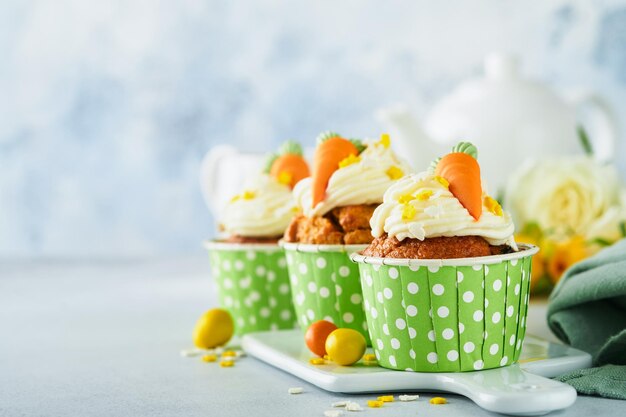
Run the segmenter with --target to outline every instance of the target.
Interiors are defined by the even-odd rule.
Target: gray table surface
[[[196,319],[203,311],[216,305],[216,295],[208,273],[208,259],[197,257],[134,261],[0,261],[0,415],[5,416],[274,416],[290,415],[321,417],[334,401],[347,398],[364,404],[372,395],[348,396],[326,392],[251,357],[244,358],[233,368],[220,368],[216,363],[204,363],[198,358],[182,358],[179,351],[191,347],[191,332]],[[448,394],[449,405],[432,406],[427,401],[433,394],[421,393],[421,400],[410,403],[388,403],[381,409],[366,409],[358,415],[395,416],[462,416],[495,415],[481,409],[463,397]],[[581,396],[572,407],[552,416],[626,415],[626,401]],[[531,306],[528,332],[553,339],[545,325],[545,302]],[[288,395],[287,388],[302,386],[305,392],[300,395]]]

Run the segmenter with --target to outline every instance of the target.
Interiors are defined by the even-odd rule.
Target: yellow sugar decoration
[[[339,168],[343,168],[358,162],[362,160],[361,159],[360,157],[353,154],[351,154],[339,162]]]
[[[309,360],[309,363],[313,365],[321,365],[325,364],[325,360],[324,358],[314,357]]]
[[[363,355],[363,360],[366,361],[376,361],[377,359],[375,354],[370,353]]]
[[[256,193],[253,191],[245,190],[247,191],[244,191],[241,197],[242,198],[245,200],[251,200],[255,198],[256,197]]]
[[[373,408],[380,408],[382,407],[384,403],[383,401],[375,400],[368,400],[367,403],[368,407]]]
[[[221,367],[233,367],[235,363],[234,361],[230,360],[223,360],[219,363]]]
[[[207,354],[209,355],[205,355],[201,358],[203,362],[214,362],[217,360],[217,356],[214,354]]]
[[[383,133],[379,142],[383,147],[388,148],[389,148],[390,144],[390,135],[386,133]]]
[[[496,200],[489,196],[486,196],[484,200],[484,204],[488,211],[492,213],[497,216],[501,216],[503,215],[503,211],[501,206]]]
[[[286,171],[281,171],[278,175],[278,179],[277,177],[278,182],[284,185],[289,185],[293,179],[293,175],[290,173]]]
[[[404,204],[402,211],[402,220],[407,221],[411,220],[415,217],[417,210],[412,205],[407,203],[408,204]]]
[[[401,204],[406,204],[411,201],[415,199],[416,197],[409,193],[410,194],[405,194],[399,197],[398,201]]]
[[[237,355],[237,353],[235,351],[231,350],[227,350],[222,353],[222,357],[236,357]]]
[[[378,399],[379,401],[386,402],[393,402],[394,400],[394,396],[392,395],[386,395],[384,396],[379,396]]]
[[[396,180],[401,178],[405,175],[404,174],[403,170],[396,166],[391,166],[386,172],[387,176],[392,180]]]
[[[441,184],[444,188],[448,189],[449,187],[449,182],[444,178],[440,176],[434,176],[434,180]]]
[[[431,190],[421,190],[416,196],[417,200],[422,201],[426,201],[433,195],[433,191]]]
[[[231,198],[230,203],[233,203],[239,200],[241,197],[240,195],[236,195]]]
[[[430,404],[438,405],[441,404],[447,404],[447,400],[445,398],[441,397],[433,397],[433,398],[429,400]]]
[[[300,211],[299,207],[295,206],[291,208],[291,211],[294,213],[299,213]]]

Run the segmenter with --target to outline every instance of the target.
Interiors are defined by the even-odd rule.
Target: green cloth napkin
[[[625,366],[611,365],[605,365],[601,367],[577,370],[560,376],[554,379],[570,384],[580,393],[588,395],[599,395],[605,397],[619,399],[626,399],[626,374],[624,371]]]
[[[567,344],[588,352],[592,355],[594,365],[599,366],[610,364],[623,366],[606,366],[594,369],[574,372],[560,377],[582,393],[600,395],[612,398],[626,399],[626,364],[626,239],[623,239],[594,256],[574,265],[564,275],[551,295],[548,310],[548,324],[557,337]]]

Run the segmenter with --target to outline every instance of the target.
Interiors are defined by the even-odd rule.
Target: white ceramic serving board
[[[346,393],[386,393],[396,391],[410,392],[419,391],[442,391],[460,394],[467,397],[486,410],[513,415],[540,415],[569,407],[576,400],[576,392],[571,386],[548,379],[566,372],[591,366],[591,358],[589,354],[569,347],[544,341],[528,335],[525,339],[519,363],[508,367],[481,371],[457,373],[422,373],[390,370],[378,366],[364,365],[359,362],[353,366],[340,366],[330,363],[323,365],[310,365],[309,360],[314,355],[306,348],[301,330],[295,329],[276,332],[261,332],[245,335],[242,340],[242,347],[250,355],[328,391]]]

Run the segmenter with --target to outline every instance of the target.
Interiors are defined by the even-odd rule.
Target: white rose
[[[620,238],[620,223],[626,220],[626,206],[617,172],[613,166],[602,165],[587,157],[566,157],[536,161],[529,161],[513,174],[507,185],[505,193],[505,206],[512,212],[515,222],[519,227],[529,222],[536,222],[543,231],[565,236],[577,234],[590,239],[600,237],[613,241]]]

